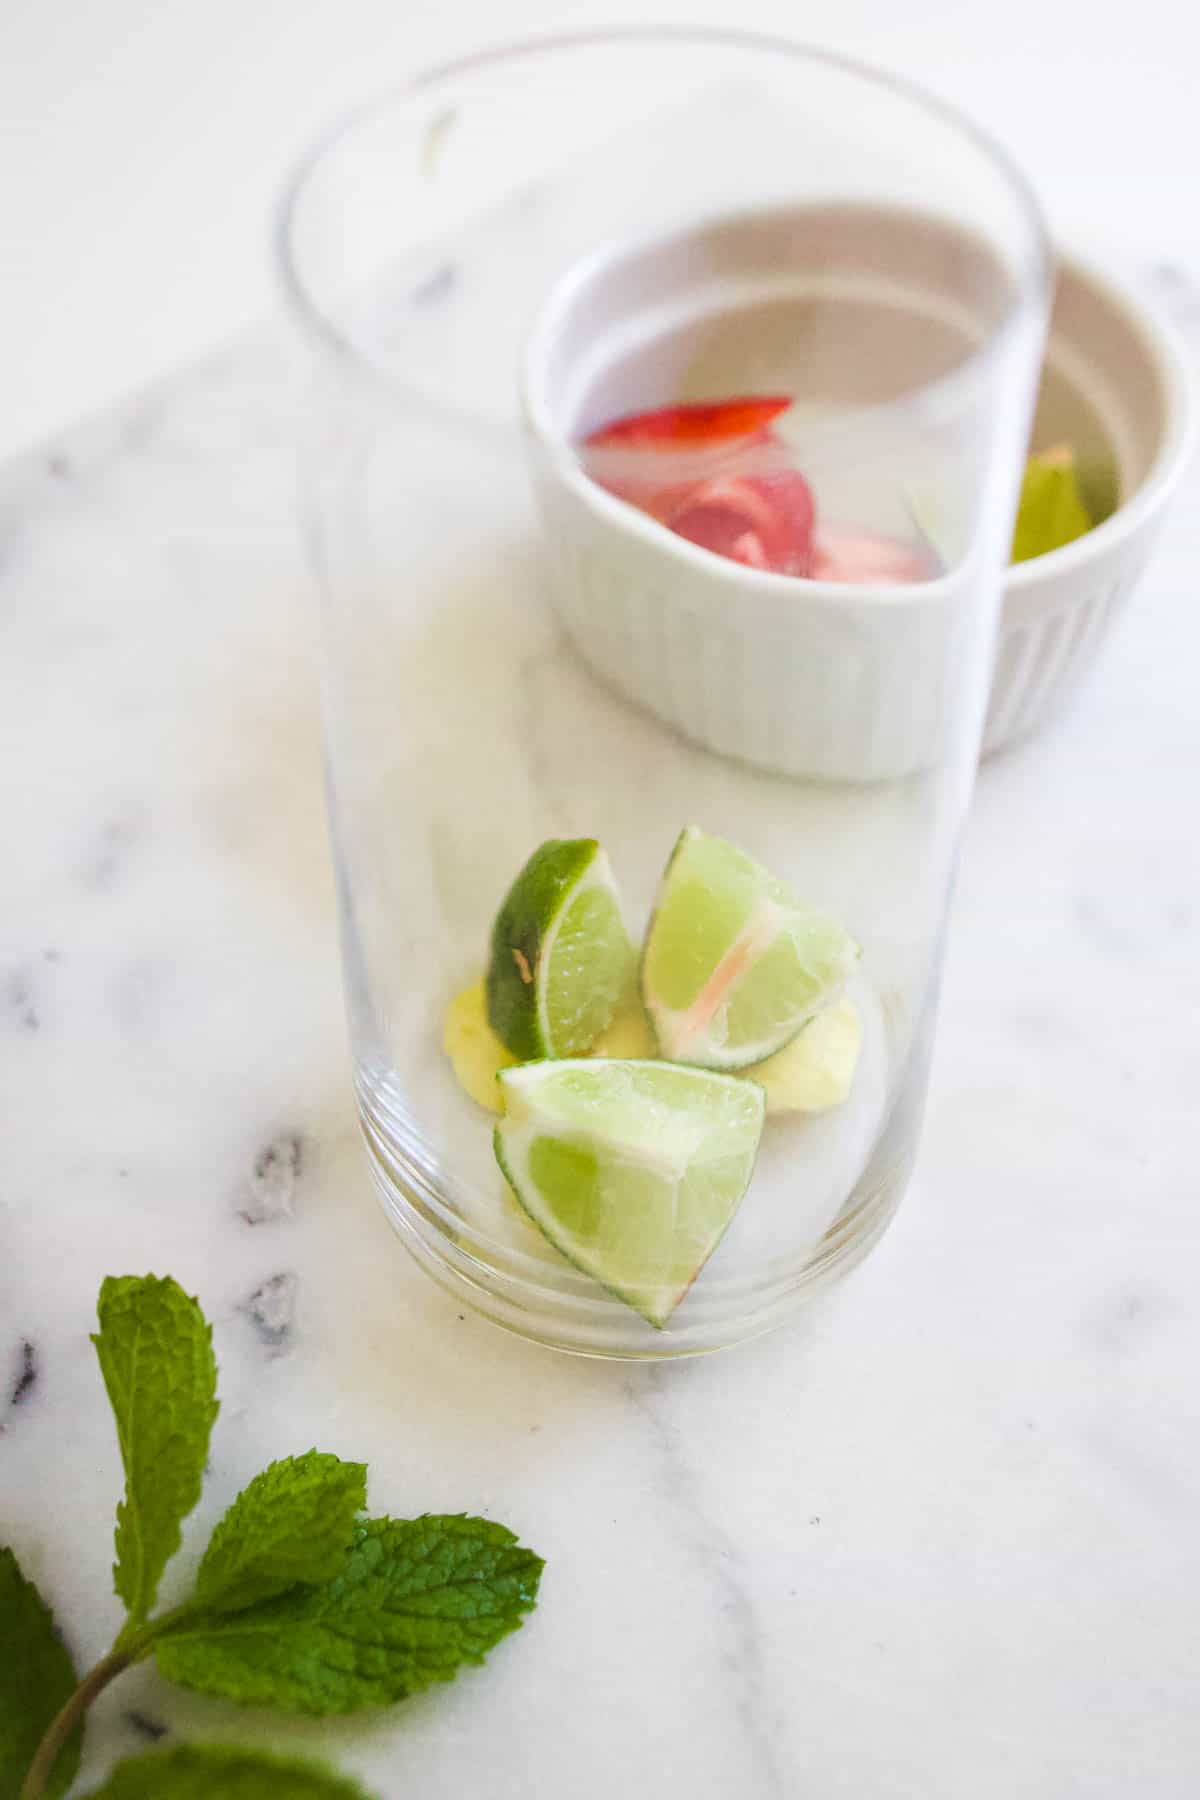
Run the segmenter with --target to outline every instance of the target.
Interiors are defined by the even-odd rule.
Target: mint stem
[[[92,1668],[49,1726],[42,1740],[20,1791],[19,1800],[41,1800],[61,1749],[93,1701],[104,1688],[137,1659],[131,1651],[114,1649]]]
[[[113,1656],[123,1653],[127,1663],[142,1660],[158,1637],[171,1630],[181,1618],[189,1618],[194,1610],[192,1602],[186,1602],[148,1621],[136,1622],[129,1618],[115,1640],[106,1662]]]
[[[19,1793],[18,1800],[41,1800],[59,1753],[74,1728],[103,1689],[128,1668],[145,1657],[158,1637],[192,1614],[191,1604],[185,1602],[169,1612],[135,1626],[128,1620],[109,1652],[88,1673],[47,1729]]]

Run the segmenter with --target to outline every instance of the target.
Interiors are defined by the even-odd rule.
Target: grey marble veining
[[[277,344],[261,335],[69,435],[0,477],[0,774],[8,851],[0,910],[0,1055],[6,1098],[0,1185],[0,1530],[53,1603],[81,1664],[103,1651],[118,1622],[108,1585],[117,1452],[87,1334],[104,1273],[167,1270],[200,1295],[215,1327],[223,1401],[208,1484],[175,1583],[237,1487],[271,1456],[316,1445],[368,1460],[377,1510],[475,1509],[506,1520],[549,1559],[541,1609],[485,1668],[373,1719],[323,1727],[234,1712],[134,1671],[96,1708],[87,1772],[159,1738],[242,1738],[331,1754],[387,1795],[608,1796],[973,1800],[1187,1800],[1200,1785],[1196,1594],[1200,1589],[1200,1311],[1197,1307],[1200,861],[1194,845],[1200,488],[1190,475],[1159,557],[1095,673],[1051,732],[983,770],[966,848],[926,1137],[917,1180],[884,1244],[820,1314],[723,1358],[678,1368],[625,1370],[554,1358],[464,1315],[409,1264],[371,1198],[352,1118],[322,803],[310,599],[292,503],[288,410]],[[1200,287],[1174,263],[1152,279],[1197,348]]]

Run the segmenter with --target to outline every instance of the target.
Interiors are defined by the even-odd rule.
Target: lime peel
[[[519,872],[495,919],[486,987],[488,1023],[500,1040],[518,1060],[576,1055],[586,1050],[610,1021],[629,983],[634,959],[622,919],[619,899],[607,856],[595,839],[552,840],[540,845]]]

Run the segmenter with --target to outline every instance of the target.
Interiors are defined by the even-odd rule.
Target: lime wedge
[[[825,913],[804,906],[762,866],[732,844],[688,826],[679,839],[663,877],[642,960],[641,989],[661,1055],[671,1061],[724,1070],[742,1069],[771,1056],[788,1043],[815,1014],[838,998],[858,956],[858,947],[839,923]]]
[[[630,985],[633,959],[608,858],[595,840],[548,840],[531,857],[515,880],[494,923],[486,988],[488,1018],[492,1029],[516,1058],[569,1057],[585,1051],[609,1023]]]
[[[1094,522],[1083,499],[1073,450],[1067,445],[1061,445],[1028,457],[1022,483],[1011,551],[1011,561],[1015,564],[1030,560],[1071,543],[1092,529]]]
[[[520,1205],[550,1242],[577,1266],[661,1329],[720,1241],[749,1183],[764,1119],[763,1091],[750,1081],[648,1061],[591,1059],[535,1063],[499,1072],[506,1114],[493,1135],[497,1160]]]

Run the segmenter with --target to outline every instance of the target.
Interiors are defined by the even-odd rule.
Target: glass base
[[[387,1217],[416,1261],[455,1300],[522,1338],[577,1355],[616,1360],[666,1360],[709,1353],[764,1334],[825,1293],[859,1264],[881,1237],[896,1210],[912,1169],[918,1106],[897,1106],[855,1188],[805,1260],[758,1270],[753,1277],[720,1278],[713,1269],[684,1300],[664,1330],[657,1330],[535,1238],[530,1227],[531,1250],[506,1249],[477,1237],[453,1211],[422,1162],[398,1146],[369,1097],[360,1093],[360,1120],[372,1176]]]

